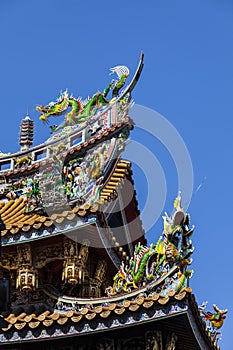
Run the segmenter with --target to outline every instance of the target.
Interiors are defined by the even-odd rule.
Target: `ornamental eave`
[[[195,302],[195,297],[191,293],[191,289],[186,287],[177,294],[174,290],[174,295],[170,295],[165,299],[157,293],[151,293],[151,295],[139,295],[135,298],[127,298],[127,295],[116,303],[111,301],[111,297],[99,304],[91,307],[91,304],[79,305],[77,310],[62,311],[49,309],[44,309],[40,315],[35,311],[31,314],[26,314],[21,312],[17,317],[13,312],[4,319],[8,322],[8,327],[4,329],[0,337],[0,346],[17,342],[43,341],[49,339],[60,339],[64,337],[83,336],[90,335],[101,332],[119,331],[126,327],[142,327],[148,323],[156,322],[153,328],[159,327],[161,329],[166,328],[178,335],[179,343],[176,348],[181,350],[180,343],[188,350],[198,349],[207,350],[219,350],[218,346],[212,341],[199,314],[198,318],[192,318],[193,313],[198,313],[198,307]],[[184,335],[184,328],[186,331]]]

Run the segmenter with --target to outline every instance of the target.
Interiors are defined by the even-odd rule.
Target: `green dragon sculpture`
[[[63,92],[57,101],[58,102],[50,102],[47,106],[42,105],[35,107],[41,114],[40,118],[43,122],[48,123],[48,119],[52,116],[61,116],[68,110],[69,106],[71,109],[65,116],[64,122],[59,126],[51,126],[52,132],[55,132],[65,127],[83,123],[93,115],[94,115],[101,106],[106,105],[114,101],[118,97],[119,91],[124,85],[129,74],[129,69],[125,66],[117,66],[110,69],[112,73],[117,73],[118,79],[115,83],[114,80],[105,88],[103,92],[98,92],[88,99],[89,100],[82,101],[81,98],[77,99],[76,100],[73,96],[69,96],[67,91]],[[112,99],[108,101],[107,96],[111,89],[113,89],[112,94]]]
[[[173,267],[177,267],[174,271],[172,280],[175,284],[177,292],[185,286],[187,278],[191,276],[192,272],[191,270],[186,270],[187,265],[191,265],[191,261],[190,257],[193,251],[192,244],[190,238],[194,230],[194,226],[189,230],[190,220],[189,215],[184,212],[181,206],[181,198],[179,195],[174,203],[175,212],[170,218],[166,213],[164,217],[164,228],[163,235],[158,240],[156,244],[152,243],[149,247],[141,245],[140,242],[135,248],[134,255],[130,260],[128,265],[126,265],[122,262],[119,271],[115,276],[113,280],[114,282],[112,287],[107,288],[107,294],[114,295],[124,292],[128,292],[134,289],[141,287],[146,284],[162,278],[166,280],[167,276],[170,276],[169,272]]]

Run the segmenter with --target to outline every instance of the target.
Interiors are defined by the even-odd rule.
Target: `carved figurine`
[[[162,342],[162,335],[160,331],[151,331],[146,333],[146,350],[161,350],[163,349]]]
[[[14,163],[15,168],[21,167],[27,165],[27,164],[30,165],[32,160],[32,157],[28,156],[25,156],[21,158],[14,157],[14,159],[13,157]]]
[[[176,346],[176,341],[177,343],[178,337],[173,333],[169,335],[165,349],[166,350],[175,350]]]

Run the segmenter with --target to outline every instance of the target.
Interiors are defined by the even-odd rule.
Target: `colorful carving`
[[[48,124],[48,119],[52,116],[62,116],[71,106],[71,109],[65,116],[64,122],[59,126],[51,126],[52,132],[57,131],[65,127],[83,123],[93,115],[104,105],[105,105],[112,101],[107,99],[108,92],[113,89],[112,96],[114,100],[118,95],[120,89],[124,86],[126,79],[129,74],[128,68],[124,66],[117,66],[113,68],[112,67],[111,72],[117,74],[118,78],[116,82],[112,81],[104,90],[103,92],[98,92],[88,99],[83,102],[81,98],[75,99],[71,94],[69,97],[67,90],[60,95],[59,99],[55,102],[51,102],[45,106],[41,105],[36,107],[37,110],[42,113],[39,119]]]
[[[36,174],[26,177],[26,176],[20,179],[19,178],[13,179],[8,179],[7,183],[5,178],[0,187],[0,195],[5,196],[9,200],[14,200],[17,198],[21,197],[25,204],[25,212],[28,212],[42,208],[42,201],[37,174]]]
[[[28,212],[45,208],[52,207],[57,204],[64,204],[74,200],[80,205],[87,203],[92,204],[99,199],[100,193],[102,186],[103,174],[113,151],[116,147],[120,149],[123,147],[127,134],[121,134],[118,139],[109,140],[87,151],[84,155],[75,158],[65,163],[66,152],[62,153],[67,150],[67,145],[60,143],[57,145],[49,148],[50,152],[50,156],[51,164],[41,164],[39,173],[24,179],[15,181],[10,184],[4,185],[2,191],[8,191],[7,198],[12,199],[23,196],[26,204],[25,211]]]
[[[78,200],[82,204],[87,202],[92,203],[96,201],[99,197],[101,186],[102,176],[104,172],[104,169],[109,159],[111,152],[111,141],[106,141],[105,143],[87,152],[85,156],[74,159],[68,162],[68,164],[63,167],[63,174],[64,190],[67,197],[68,201],[74,200]]]
[[[1,182],[0,187],[0,196],[6,195],[9,191],[10,186],[6,183]]]
[[[164,279],[163,289],[170,289],[172,285],[179,292],[187,283],[187,279],[191,276],[192,270],[186,270],[187,265],[191,265],[191,261],[190,257],[193,251],[192,244],[190,238],[193,232],[194,228],[189,229],[189,215],[184,212],[180,204],[181,200],[180,196],[178,196],[174,203],[175,212],[171,218],[165,213],[164,220],[164,226],[163,237],[160,237],[156,244],[151,244],[150,247],[143,246],[139,243],[135,248],[134,255],[130,260],[128,265],[122,263],[119,272],[115,275],[113,287],[109,288],[107,292],[110,295],[114,295],[118,293],[131,291],[133,289],[141,287],[149,282],[155,281],[160,278]],[[176,267],[172,275],[169,272]]]
[[[27,182],[27,187],[25,195],[26,196],[25,203],[25,212],[29,212],[41,209],[43,208],[42,198],[41,193],[39,187],[39,183],[37,179],[29,179]]]
[[[63,169],[64,164],[64,160],[66,153],[62,151],[66,151],[68,147],[65,143],[62,142],[49,147],[49,157],[51,161],[51,164],[46,163],[40,166],[40,171],[38,175],[38,179],[41,199],[42,199],[43,207],[47,208],[56,204],[61,204],[66,203],[66,196],[64,192],[64,185],[62,181],[62,176],[61,176]]]

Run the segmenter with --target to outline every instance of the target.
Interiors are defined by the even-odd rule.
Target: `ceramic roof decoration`
[[[194,229],[190,224],[190,216],[182,209],[180,193],[174,201],[174,210],[171,216],[164,215],[164,228],[161,236],[148,246],[140,216],[134,184],[131,162],[121,158],[134,123],[129,114],[133,102],[132,93],[140,77],[143,67],[144,54],[142,52],[134,75],[130,79],[130,70],[124,65],[117,65],[110,69],[114,77],[104,89],[85,99],[71,95],[67,90],[61,93],[57,100],[37,107],[40,114],[39,119],[47,125],[51,122],[49,138],[42,144],[33,146],[34,126],[29,116],[23,119],[20,128],[20,151],[12,153],[0,153],[0,206],[2,254],[0,260],[0,346],[4,349],[34,349],[57,350],[132,349],[183,350],[218,349],[219,331],[226,317],[227,310],[221,310],[214,304],[214,313],[205,311],[206,304],[198,307],[189,282],[193,272],[190,267],[194,250],[191,239]],[[64,118],[60,125],[51,124],[60,116]]]
[[[213,340],[218,341],[220,335],[221,337],[221,333],[219,330],[223,325],[225,318],[226,320],[226,315],[228,311],[227,309],[223,310],[220,310],[215,304],[213,305],[214,313],[208,311],[208,312],[205,311],[206,305],[208,303],[205,303],[204,307],[201,308],[199,307],[200,310],[203,318],[205,322],[209,323],[208,328],[209,331]]]
[[[59,116],[63,114],[71,107],[71,109],[65,116],[64,122],[59,126],[54,125],[50,127],[53,133],[68,126],[81,125],[93,117],[95,118],[96,114],[102,110],[111,108],[111,104],[116,103],[117,99],[119,101],[118,106],[119,109],[123,109],[130,102],[130,86],[119,96],[120,89],[124,86],[130,70],[124,66],[117,66],[110,69],[112,74],[116,73],[118,80],[116,81],[112,80],[108,86],[102,92],[98,92],[84,101],[80,98],[76,99],[71,95],[69,95],[67,90],[63,92],[56,102],[50,102],[47,106],[42,105],[36,107],[41,114],[40,118],[44,123],[48,123],[48,119],[52,116]],[[112,99],[107,99],[107,95],[112,88]],[[138,69],[139,70],[142,64],[142,62]],[[141,62],[143,57],[141,55]]]
[[[152,243],[149,247],[139,244],[135,246],[134,254],[126,266],[123,261],[119,270],[114,279],[114,285],[107,290],[108,295],[115,295],[124,292],[129,292],[134,289],[137,289],[145,285],[151,288],[157,287],[161,294],[166,296],[169,290],[179,291],[183,288],[188,286],[188,279],[192,271],[185,268],[192,263],[190,257],[193,251],[192,243],[190,239],[193,232],[194,228],[189,229],[189,215],[185,213],[180,205],[181,199],[179,195],[175,201],[174,205],[175,211],[172,217],[164,216],[164,229],[163,236],[159,238],[156,244]]]

